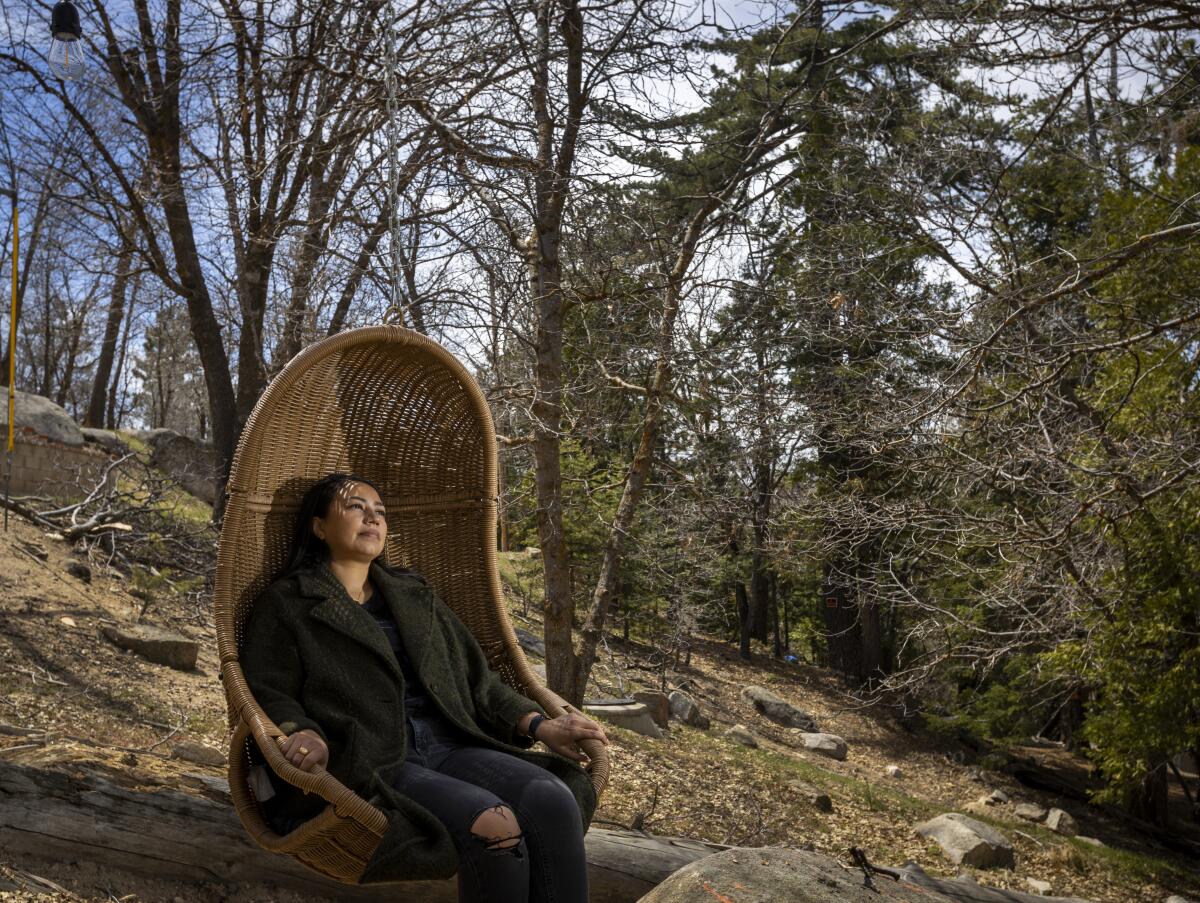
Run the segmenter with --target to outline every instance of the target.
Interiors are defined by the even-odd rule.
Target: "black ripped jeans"
[[[582,823],[577,802],[566,784],[548,771],[509,754],[477,746],[436,711],[417,706],[407,715],[408,743],[407,757],[393,786],[435,815],[448,828],[461,858],[458,876],[460,903],[588,903],[588,887]],[[470,829],[483,812],[505,806],[513,812],[520,827],[503,832],[505,836],[520,834],[519,842],[490,843]]]

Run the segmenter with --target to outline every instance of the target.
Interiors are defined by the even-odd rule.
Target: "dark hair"
[[[382,496],[378,487],[372,481],[357,475],[338,472],[326,475],[313,484],[303,496],[295,522],[291,555],[284,571],[284,575],[300,568],[327,561],[330,556],[328,545],[311,530],[313,517],[327,517],[330,506],[343,486],[352,483],[360,483],[370,486]]]

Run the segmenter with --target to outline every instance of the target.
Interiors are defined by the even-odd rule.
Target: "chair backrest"
[[[256,597],[284,568],[300,499],[310,485],[330,471],[358,473],[379,485],[388,513],[387,561],[419,571],[474,633],[497,671],[518,689],[532,676],[518,646],[501,597],[496,558],[496,450],[494,426],[487,403],[474,379],[450,353],[423,335],[400,327],[378,326],[344,332],[306,348],[271,382],[245,425],[227,486],[228,498],[219,546],[214,604],[221,663],[236,661],[249,611]]]

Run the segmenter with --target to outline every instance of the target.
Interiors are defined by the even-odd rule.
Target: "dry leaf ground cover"
[[[1026,875],[1050,881],[1055,891],[1112,903],[1163,901],[1170,892],[1200,895],[1195,865],[1182,862],[1085,808],[1029,791],[1001,775],[981,771],[962,762],[962,751],[910,734],[885,712],[856,709],[832,676],[818,669],[782,665],[760,655],[747,665],[726,644],[700,641],[687,668],[653,674],[640,667],[652,655],[649,647],[612,641],[596,672],[596,695],[623,695],[638,687],[686,685],[714,721],[708,732],[676,725],[659,741],[610,726],[615,776],[597,814],[597,824],[629,825],[639,820],[650,833],[690,836],[727,844],[809,846],[842,858],[851,845],[863,847],[874,862],[897,865],[911,858],[933,873],[952,873],[941,856],[912,833],[913,824],[941,812],[962,809],[992,789],[1003,789],[1017,800],[1063,806],[1078,818],[1082,833],[1104,838],[1106,849],[1066,839],[1014,818],[1012,804],[987,810],[980,816],[1003,830],[1017,849],[1017,869],[979,873],[980,882],[1023,889]],[[170,758],[172,744],[187,739],[225,750],[226,730],[211,611],[191,597],[164,591],[150,601],[132,596],[122,576],[93,559],[90,585],[66,573],[73,552],[23,521],[13,518],[0,541],[0,724],[36,733],[0,734],[0,758],[37,766],[84,760],[131,787],[177,787],[206,794],[204,779],[224,777],[224,769]],[[11,861],[0,851],[0,900],[163,901],[170,903],[292,901],[296,895],[262,888],[194,885],[145,879],[80,862]],[[132,623],[144,609],[144,622],[170,628],[201,642],[197,670],[180,672],[150,664],[111,645],[99,632],[106,623]],[[765,720],[738,696],[747,684],[761,684],[811,713],[823,729],[844,737],[851,749],[842,763],[798,749],[794,734]],[[536,593],[537,561],[512,554],[501,562],[516,622],[537,635],[536,607],[520,598]],[[739,722],[760,737],[760,749],[748,749],[724,738],[724,731]],[[833,802],[832,813],[820,812],[809,802],[804,783],[827,791]],[[900,765],[903,778],[884,777],[887,764]]]

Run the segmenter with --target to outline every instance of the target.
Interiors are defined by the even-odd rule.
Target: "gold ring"
[[[308,749],[302,746],[298,750],[301,755],[306,755],[310,752],[309,751]]]

